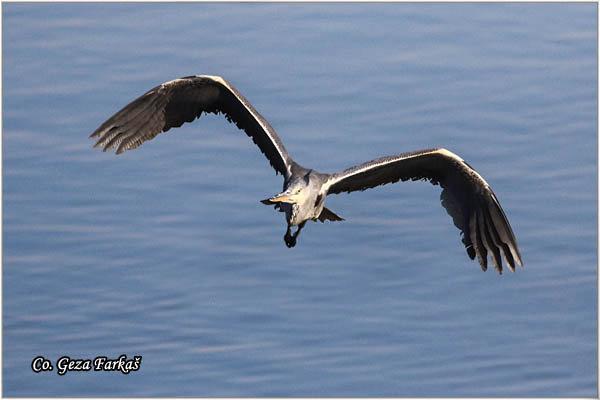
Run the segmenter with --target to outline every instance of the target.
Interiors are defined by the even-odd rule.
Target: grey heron
[[[457,155],[443,148],[428,149],[379,158],[335,173],[322,173],[303,167],[292,159],[276,132],[241,93],[220,76],[197,75],[172,80],[155,87],[127,105],[111,117],[89,136],[98,139],[94,147],[102,146],[103,150],[116,148],[116,154],[136,148],[160,133],[194,120],[204,113],[222,114],[250,137],[266,157],[275,171],[283,176],[283,192],[261,201],[285,213],[288,226],[283,240],[289,248],[295,246],[298,235],[308,221],[343,221],[341,217],[324,206],[326,195],[357,191],[406,180],[427,180],[442,187],[441,202],[462,235],[462,241],[470,258],[477,258],[482,269],[487,271],[488,253],[497,272],[502,273],[501,253],[509,268],[514,272],[516,263],[523,265],[515,236],[498,200],[488,183],[470,165]]]

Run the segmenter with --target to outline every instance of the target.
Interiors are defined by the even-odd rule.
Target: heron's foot
[[[285,241],[288,248],[294,247],[296,244],[297,237],[307,222],[305,221],[298,225],[298,228],[294,234],[291,234],[291,226],[288,225],[286,233],[284,237],[284,241]]]
[[[296,242],[297,234],[292,235],[290,231],[290,229],[288,229],[285,236],[284,235],[284,240],[288,248],[291,248],[295,246],[296,244]]]

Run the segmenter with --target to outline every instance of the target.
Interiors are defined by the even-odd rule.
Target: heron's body
[[[463,234],[462,240],[471,259],[477,257],[483,270],[487,270],[487,256],[489,252],[497,272],[502,272],[501,253],[512,271],[516,263],[523,265],[517,243],[509,223],[497,199],[487,182],[459,156],[445,149],[430,149],[379,158],[333,174],[323,173],[303,167],[293,160],[275,131],[241,94],[221,77],[199,75],[177,79],[159,85],[132,102],[101,125],[91,136],[100,138],[95,146],[103,146],[103,151],[117,146],[117,154],[136,147],[160,133],[194,120],[204,112],[222,113],[253,139],[275,170],[284,176],[283,192],[261,202],[273,205],[285,214],[288,226],[284,238],[288,247],[293,247],[300,231],[307,221],[339,221],[344,220],[324,206],[327,195],[362,190],[402,180],[428,180],[443,187],[441,202]],[[292,226],[298,226],[296,233],[291,232]]]
[[[294,180],[295,176],[290,180],[284,184],[284,189],[283,193],[289,192],[293,193],[295,188],[302,188],[302,192],[299,192],[294,203],[281,202],[289,225],[297,226],[308,220],[317,220],[321,214],[324,207],[325,198],[326,194],[323,190],[323,184],[326,180],[328,175],[319,173],[313,170],[306,170],[305,168],[298,166],[299,175],[298,173],[299,180]],[[273,201],[266,200],[271,203]]]

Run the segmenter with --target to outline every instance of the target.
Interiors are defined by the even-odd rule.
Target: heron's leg
[[[300,232],[304,227],[305,226],[307,221],[303,221],[305,222],[300,223],[297,230],[293,235],[292,237],[294,241],[294,243],[296,242],[296,238],[297,238]]]
[[[298,225],[298,227],[297,231],[293,234],[291,234],[291,225],[288,225],[286,233],[284,237],[286,244],[289,248],[294,247],[296,244],[297,237],[304,226],[305,226],[306,222],[306,220]]]
[[[296,243],[296,241],[295,236],[292,236],[291,231],[291,225],[288,224],[287,227],[286,233],[284,237],[284,240],[288,248],[294,247]]]

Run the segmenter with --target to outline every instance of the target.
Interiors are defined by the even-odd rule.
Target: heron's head
[[[294,182],[284,191],[270,198],[260,201],[264,204],[288,203],[293,204],[301,203],[306,196],[308,191],[308,187],[306,183],[303,179],[301,179]]]

